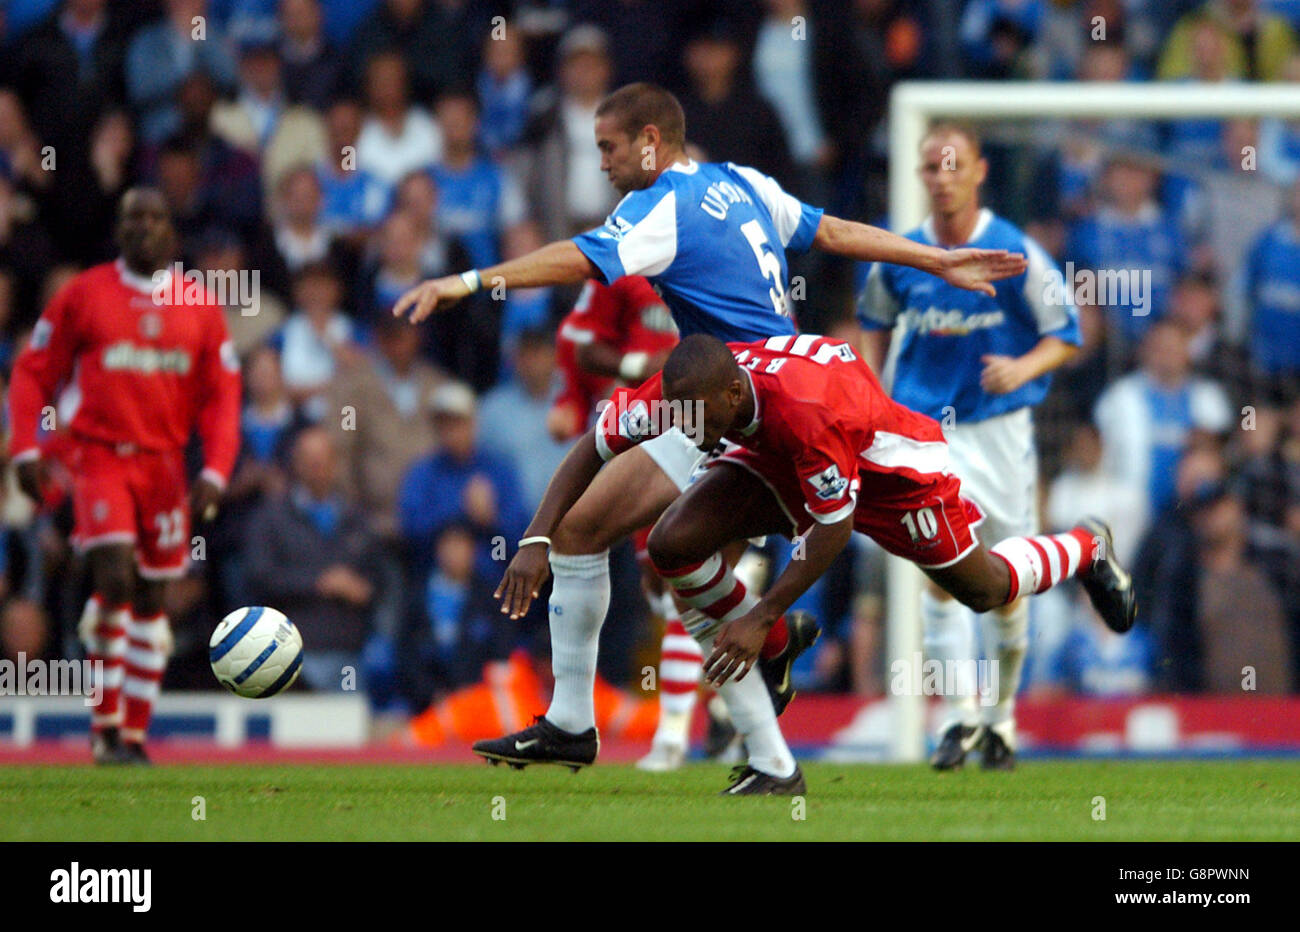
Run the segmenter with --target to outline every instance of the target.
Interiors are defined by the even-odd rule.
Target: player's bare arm
[[[830,568],[831,564],[848,543],[853,531],[853,513],[842,519],[832,524],[816,523],[804,538],[805,545],[802,559],[792,559],[778,578],[750,612],[722,626],[716,635],[713,651],[703,664],[705,681],[717,688],[733,676],[738,680],[744,677],[758,659],[766,636],[777,619]]]
[[[989,354],[982,355],[981,388],[992,394],[1007,394],[1064,364],[1078,353],[1079,347],[1054,336],[1045,336],[1028,352],[1018,357]]]
[[[564,517],[587,489],[604,464],[597,449],[594,428],[578,439],[563,460],[550,481],[536,512],[522,539],[552,537]],[[548,550],[543,540],[520,547],[493,595],[502,601],[501,611],[514,619],[526,614],[533,598],[537,597],[549,571]]]
[[[393,314],[400,317],[409,313],[411,323],[418,323],[434,313],[449,308],[483,287],[523,288],[575,284],[599,275],[598,270],[571,239],[551,243],[527,254],[487,268],[425,281],[404,293],[393,308]]]
[[[633,381],[643,380],[661,369],[671,350],[664,350],[657,353],[625,353],[610,344],[596,341],[576,346],[575,357],[579,366],[586,371],[603,376]]]
[[[824,251],[865,262],[883,262],[917,268],[932,274],[957,287],[981,292],[992,296],[996,293],[992,282],[1023,274],[1028,266],[1024,255],[1003,250],[965,248],[948,250],[922,244],[874,226],[826,215],[821,218],[813,244]]]

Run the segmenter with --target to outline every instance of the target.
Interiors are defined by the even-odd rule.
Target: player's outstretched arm
[[[815,524],[805,537],[803,558],[792,560],[755,607],[743,616],[722,626],[715,638],[714,647],[703,668],[705,681],[717,688],[734,675],[739,681],[757,660],[767,634],[778,618],[829,569],[836,556],[845,548],[852,534],[854,517],[851,513],[834,524]]]
[[[597,269],[572,240],[562,240],[549,244],[523,256],[486,268],[424,281],[402,295],[393,308],[393,314],[399,317],[409,313],[411,323],[418,323],[434,313],[449,308],[483,287],[529,288],[578,283],[599,274]]]
[[[992,282],[1021,274],[1028,268],[1025,255],[1001,250],[964,248],[948,250],[919,243],[877,227],[824,214],[819,224],[813,244],[824,251],[861,261],[882,262],[913,267],[930,273],[957,287],[996,295]]]
[[[594,428],[578,439],[562,461],[549,483],[536,512],[524,533],[523,540],[551,537],[565,515],[591,483],[604,464],[596,445]],[[532,600],[537,597],[549,571],[548,546],[541,540],[520,547],[508,566],[494,594],[501,602],[501,612],[515,619],[527,612]]]

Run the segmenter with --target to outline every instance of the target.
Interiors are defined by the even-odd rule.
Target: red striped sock
[[[80,629],[92,669],[102,670],[100,698],[92,710],[92,730],[98,731],[122,724],[121,699],[124,677],[124,658],[127,648],[127,628],[130,618],[129,606],[119,606],[104,612],[102,598],[92,594],[83,610]]]
[[[689,713],[693,710],[702,669],[702,655],[699,645],[687,632],[680,619],[675,617],[668,620],[663,638],[658,678],[661,707],[665,713]]]
[[[716,553],[702,562],[671,569],[656,566],[656,570],[669,584],[681,600],[702,613],[714,622],[710,629],[719,623],[733,620],[742,616],[757,604],[757,598],[749,593],[720,555]],[[691,630],[691,634],[698,639],[707,635],[708,631]]]
[[[992,547],[991,552],[1003,560],[1010,569],[1011,583],[1006,605],[1022,595],[1041,593],[1065,580],[1085,572],[1091,567],[1096,551],[1096,541],[1093,534],[1082,528],[1075,528],[1062,534],[1007,538]]]
[[[125,715],[122,732],[123,739],[130,742],[144,743],[154,704],[160,692],[161,681],[167,664],[169,636],[166,615],[161,613],[143,618],[132,617],[127,629],[127,648],[123,692],[125,696]]]

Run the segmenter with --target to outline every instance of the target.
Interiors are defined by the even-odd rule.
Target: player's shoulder
[[[988,208],[982,208],[976,230],[971,239],[972,245],[982,248],[1022,251],[1029,246],[1037,247],[1030,237],[1012,221],[998,215]]]

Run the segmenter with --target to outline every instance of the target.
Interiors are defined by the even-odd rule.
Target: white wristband
[[[470,294],[478,292],[482,285],[480,273],[477,269],[472,269],[468,271],[460,273],[460,278],[469,290]]]
[[[518,541],[517,546],[521,548],[528,545],[536,543],[543,543],[550,547],[551,545],[551,540],[548,536],[534,536],[526,537]]]
[[[644,378],[649,359],[649,354],[645,352],[631,352],[622,356],[619,364],[618,371],[620,378],[629,381],[637,381]]]

